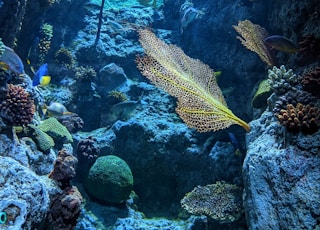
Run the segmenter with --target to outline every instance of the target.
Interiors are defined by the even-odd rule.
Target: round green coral
[[[85,187],[90,195],[97,199],[101,201],[112,203],[119,204],[128,199],[130,193],[133,185],[133,178],[132,173],[128,165],[125,161],[118,157],[113,155],[109,155],[107,156],[99,157],[94,164],[90,169],[88,176],[85,183]]]

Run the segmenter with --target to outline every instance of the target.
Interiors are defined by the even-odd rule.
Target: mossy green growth
[[[51,136],[50,136],[41,130],[40,131],[39,127],[31,124],[29,124],[27,128],[28,129],[27,133],[29,133],[31,137],[36,143],[40,151],[45,152],[46,152],[55,145],[54,141]]]
[[[271,88],[270,82],[266,79],[260,82],[257,90],[252,100],[252,106],[255,108],[263,108],[267,106],[267,99],[272,93],[273,92]]]
[[[113,155],[99,157],[91,168],[85,182],[85,187],[89,194],[98,200],[110,203],[119,204],[125,201],[129,196],[132,189],[133,183],[133,176],[131,171],[128,165],[125,161],[118,157]]]
[[[45,120],[38,126],[40,130],[46,133],[50,136],[55,140],[63,142],[64,144],[73,142],[72,136],[65,126],[62,125],[56,118],[52,117],[49,118]]]

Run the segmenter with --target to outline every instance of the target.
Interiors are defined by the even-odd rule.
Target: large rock
[[[320,205],[320,132],[307,136],[300,134],[294,135],[289,133],[281,126],[276,122],[272,112],[265,112],[259,119],[251,122],[252,131],[247,135],[248,151],[243,165],[244,183],[244,204],[246,212],[247,223],[250,229],[312,229],[319,229]]]

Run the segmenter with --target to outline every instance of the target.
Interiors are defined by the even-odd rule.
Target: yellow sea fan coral
[[[226,128],[233,124],[241,125],[248,132],[250,128],[248,124],[233,114],[227,107],[225,100],[221,91],[217,84],[214,72],[210,67],[199,60],[190,58],[178,47],[174,45],[169,45],[163,42],[159,39],[149,30],[139,30],[140,38],[140,42],[145,51],[146,56],[137,58],[137,65],[143,75],[150,79],[155,85],[160,87],[178,99],[178,104],[176,111],[185,123],[190,127],[195,128],[200,132],[215,131]]]

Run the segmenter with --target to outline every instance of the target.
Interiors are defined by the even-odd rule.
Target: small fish
[[[52,77],[48,76],[48,64],[46,63],[42,65],[41,65],[37,72],[36,70],[36,72],[33,81],[33,86],[39,86],[37,85],[45,86],[49,84]]]
[[[231,132],[228,132],[229,137],[232,145],[233,145],[234,149],[234,153],[238,156],[241,156],[243,151],[239,142],[235,135]]]
[[[278,35],[273,35],[268,37],[267,36],[264,41],[267,45],[277,50],[289,53],[293,53],[298,52],[298,48],[293,42],[286,38],[282,36]]]
[[[2,54],[0,56],[0,62],[7,64],[8,68],[9,69],[13,72],[20,75],[20,74],[24,74],[24,66],[21,59],[20,58],[14,51],[14,50],[6,46],[3,47],[4,50]]]
[[[47,107],[44,103],[42,110],[43,110],[43,114],[48,114],[48,116],[53,117],[60,117],[64,115],[68,115],[72,114],[72,113],[68,111],[64,105],[58,102],[50,102],[52,103],[48,106]]]
[[[139,101],[135,101],[127,100],[129,101],[124,101],[116,104],[112,106],[108,114],[108,122],[111,123],[117,120],[119,120],[128,119],[130,115],[138,105]]]
[[[223,71],[215,71],[214,73],[215,77],[217,77],[221,76],[222,72]]]

